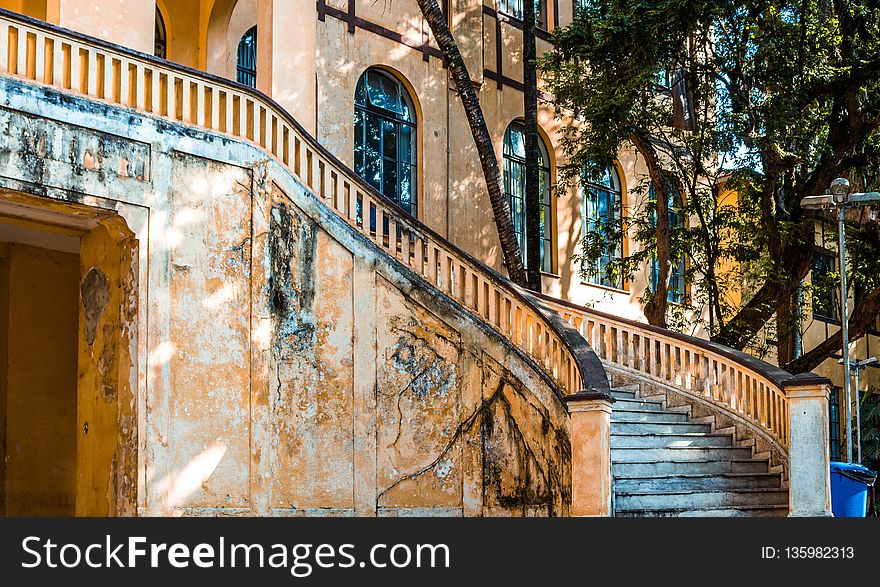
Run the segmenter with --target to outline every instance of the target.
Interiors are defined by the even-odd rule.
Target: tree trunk
[[[522,286],[527,286],[526,277],[518,245],[514,231],[509,203],[504,195],[503,180],[496,156],[492,139],[485,122],[477,94],[464,61],[437,0],[416,0],[441,51],[455,85],[456,91],[462,102],[472,135],[475,142],[487,188],[504,260],[511,280]]]
[[[790,362],[796,358],[795,353],[795,332],[800,326],[799,315],[799,311],[795,303],[798,290],[796,290],[785,297],[776,312],[777,348],[777,364],[782,365]]]
[[[523,72],[524,88],[523,93],[526,160],[525,187],[525,235],[526,265],[529,289],[540,292],[541,288],[541,251],[542,245],[540,231],[541,195],[539,191],[537,111],[536,43],[535,39],[536,17],[534,0],[524,0],[523,19]]]
[[[668,220],[668,192],[669,186],[657,154],[647,135],[642,130],[634,130],[631,135],[630,139],[645,161],[655,190],[656,198],[656,225],[655,229],[658,271],[657,283],[644,311],[646,318],[651,325],[667,328],[666,313],[668,302],[668,290],[670,275],[670,246]]]

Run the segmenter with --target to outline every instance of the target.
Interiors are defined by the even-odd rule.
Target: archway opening
[[[125,292],[136,292],[136,275],[132,261],[137,242],[116,212],[3,191],[0,195],[0,514],[7,516],[103,516],[133,513],[136,490],[136,457],[134,384],[131,380],[133,339],[136,335],[136,300]]]

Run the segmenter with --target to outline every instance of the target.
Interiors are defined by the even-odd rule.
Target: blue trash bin
[[[876,480],[877,473],[859,464],[838,462],[830,462],[831,474],[832,510],[834,517],[866,517],[867,507],[868,487],[872,486]]]

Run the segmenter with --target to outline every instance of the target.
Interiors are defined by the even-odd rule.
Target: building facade
[[[57,480],[25,478],[14,462],[4,470],[6,513],[478,515],[609,513],[610,495],[585,490],[611,476],[578,468],[588,450],[573,434],[609,430],[602,418],[580,428],[563,399],[585,389],[608,395],[606,373],[651,388],[665,403],[731,432],[752,457],[765,458],[785,489],[799,487],[798,467],[789,461],[787,374],[676,334],[641,329],[641,299],[652,277],[646,266],[628,283],[610,283],[595,269],[575,262],[583,235],[598,223],[646,204],[647,170],[632,149],[624,149],[603,176],[560,189],[557,170],[565,163],[560,130],[571,121],[546,93],[539,102],[543,298],[532,297],[505,283],[497,235],[470,129],[440,53],[414,0],[375,2],[367,0],[3,0],[0,7],[62,28],[8,18],[6,68],[6,94],[7,157],[4,177],[6,216],[18,219],[4,234],[7,283],[50,264],[83,307],[61,309],[68,330],[81,338],[65,367],[80,395],[60,407],[79,439],[59,494],[30,504],[26,484],[57,487]],[[495,147],[519,237],[524,232],[523,191],[521,0],[444,0],[442,6],[471,73]],[[571,0],[541,3],[537,52],[550,48],[547,31],[570,22],[576,8]],[[8,371],[6,415],[30,410]],[[82,415],[90,410],[114,426],[89,437]],[[106,378],[110,363],[115,378],[83,394],[83,380]],[[27,304],[27,296],[7,287],[6,308]],[[625,237],[613,254],[624,255],[638,243]],[[688,295],[683,282],[670,292],[679,303]],[[7,445],[23,433],[12,426],[3,431]],[[66,102],[44,87],[80,95]],[[827,405],[816,416],[827,436]],[[5,327],[10,342],[17,330],[11,317]],[[95,358],[95,344],[113,347]],[[96,310],[82,300],[104,300]]]

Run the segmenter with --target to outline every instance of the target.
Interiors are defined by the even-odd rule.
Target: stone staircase
[[[788,490],[782,486],[781,474],[770,471],[770,461],[753,458],[751,448],[735,446],[733,435],[714,433],[710,424],[692,422],[684,408],[667,409],[664,400],[640,397],[638,384],[613,387],[612,394],[615,398],[611,420],[611,451],[614,513],[618,517],[727,516],[784,516],[788,514]]]

